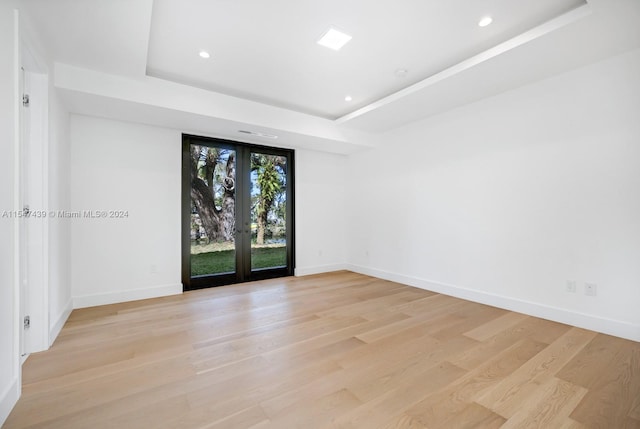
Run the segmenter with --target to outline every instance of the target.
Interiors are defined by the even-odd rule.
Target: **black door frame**
[[[278,277],[293,276],[295,267],[295,209],[295,181],[294,150],[284,149],[258,145],[223,139],[182,134],[182,169],[181,204],[182,282],[184,291]],[[191,144],[220,147],[236,151],[236,260],[236,272],[231,274],[223,274],[191,277],[190,249],[191,245],[191,181],[190,148]],[[251,152],[258,152],[270,155],[285,156],[287,160],[286,216],[287,216],[286,252],[287,262],[286,267],[251,270],[250,261],[250,245],[251,241],[250,220],[250,201],[251,183],[249,177]]]

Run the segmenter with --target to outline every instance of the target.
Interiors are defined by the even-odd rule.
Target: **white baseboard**
[[[344,264],[332,264],[330,265],[325,265],[312,267],[296,268],[295,271],[295,276],[299,277],[300,276],[305,276],[309,275],[325,273],[329,272],[345,270],[348,267]]]
[[[598,332],[640,342],[640,326],[617,320],[609,319],[556,307],[461,287],[430,280],[413,277],[390,272],[351,264],[347,264],[345,268],[355,272],[443,294],[521,313]]]
[[[90,295],[78,296],[73,297],[73,307],[74,309],[125,302],[180,294],[184,291],[182,284],[171,284],[151,287],[147,288],[117,291],[106,293]]]
[[[58,318],[55,324],[50,327],[49,336],[49,343],[48,345],[50,348],[61,331],[63,327],[70,315],[73,309],[73,300],[70,298],[65,307],[62,313]]]
[[[21,393],[19,379],[15,378],[14,380],[0,396],[0,427],[4,424],[6,420],[19,398]]]

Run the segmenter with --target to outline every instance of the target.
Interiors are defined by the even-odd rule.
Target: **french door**
[[[289,150],[247,144],[226,140],[183,135],[182,224],[182,279],[185,290],[189,290],[268,278],[293,275],[294,264],[293,173],[293,151]]]

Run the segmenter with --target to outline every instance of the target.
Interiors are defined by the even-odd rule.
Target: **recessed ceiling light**
[[[256,132],[247,130],[238,130],[239,133],[247,134],[259,137],[271,139],[276,139],[279,137],[276,135],[268,134],[260,132]]]
[[[483,27],[485,27],[491,24],[493,20],[492,21],[492,17],[488,16],[484,16],[478,23],[478,26]]]
[[[345,96],[345,101],[349,102],[352,101],[352,97],[350,95],[346,95],[348,96]]]
[[[352,36],[346,34],[332,27],[322,35],[322,37],[316,42],[321,45],[337,51],[341,49],[344,45],[352,39]]]
[[[205,50],[201,50],[199,53],[199,56],[202,58],[206,59],[210,58],[210,54],[206,51]]]

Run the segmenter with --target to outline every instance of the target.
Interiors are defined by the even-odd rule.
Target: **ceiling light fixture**
[[[478,22],[478,26],[483,27],[485,27],[491,24],[493,20],[491,16],[485,16]]]
[[[352,97],[350,95],[346,95],[348,96],[345,96],[345,101],[349,102],[352,101]]]
[[[201,50],[199,53],[199,56],[202,58],[206,59],[210,58],[210,54],[206,51],[205,50]]]
[[[329,48],[338,51],[347,43],[352,39],[352,36],[346,34],[332,27],[330,27],[321,37],[317,42],[318,44]]]
[[[255,136],[263,138],[273,139],[277,139],[279,137],[276,135],[263,133],[245,130],[238,130],[239,133],[241,133]]]

